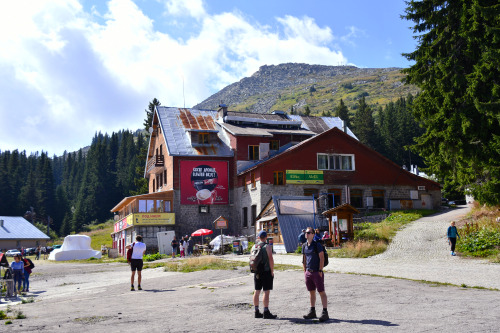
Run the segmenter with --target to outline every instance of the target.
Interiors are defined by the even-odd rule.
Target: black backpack
[[[324,253],[324,267],[325,267],[329,264],[328,255],[328,254],[324,246],[320,243],[318,243],[315,241],[312,242],[315,243],[319,244],[322,248],[322,250]],[[315,244],[314,248],[316,253],[319,255],[317,245]],[[312,246],[312,243],[311,244]]]
[[[25,259],[27,260],[29,265],[28,268],[32,269],[36,267],[35,266],[31,259],[27,258]]]
[[[249,263],[250,271],[253,273],[258,273],[264,271],[264,269],[263,252],[266,251],[265,244],[261,245],[262,244],[255,244],[253,248],[252,249],[251,254],[249,259]]]

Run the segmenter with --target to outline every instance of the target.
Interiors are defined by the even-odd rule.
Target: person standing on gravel
[[[254,274],[254,289],[253,302],[255,309],[255,318],[276,319],[278,315],[273,315],[269,310],[269,298],[270,292],[273,288],[274,272],[274,262],[272,252],[272,248],[268,246],[266,242],[267,238],[267,233],[263,230],[258,233],[259,239],[252,249],[252,254],[256,246],[260,246],[260,255],[262,255],[262,262],[263,270],[259,271]],[[264,307],[264,311],[262,314],[259,310],[259,299],[261,290],[264,291],[263,303]]]
[[[127,245],[126,250],[132,248],[133,252],[132,253],[130,267],[131,265],[131,291],[135,291],[134,285],[135,271],[137,271],[138,276],[137,281],[138,279],[138,290],[142,290],[141,285],[142,276],[141,276],[143,265],[143,257],[146,251],[146,245],[142,242],[143,240],[142,236],[138,235],[136,237],[136,241],[133,245]]]
[[[460,236],[454,222],[453,220],[450,224],[450,225],[447,230],[447,235],[449,243],[450,246],[451,244],[451,255],[454,256],[456,255],[455,250],[456,243],[457,239],[457,235],[459,239],[460,237]]]
[[[305,275],[305,283],[310,295],[310,303],[311,307],[309,313],[303,316],[306,319],[312,319],[317,318],[315,309],[316,297],[316,289],[320,295],[323,308],[319,321],[323,322],[329,319],[327,308],[327,297],[324,285],[324,275],[323,271],[324,263],[324,248],[319,242],[315,241],[314,242],[315,232],[313,228],[309,227],[306,231],[306,235],[307,241],[302,248],[303,260],[303,267]]]
[[[175,235],[174,236],[172,242],[171,240],[172,254],[172,258],[176,258],[175,257],[177,253],[177,248],[179,247],[179,243]]]

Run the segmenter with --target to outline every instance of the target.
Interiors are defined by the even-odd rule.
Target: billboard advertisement
[[[180,161],[181,204],[192,205],[202,205],[225,204],[229,204],[228,173],[228,162],[224,161]]]

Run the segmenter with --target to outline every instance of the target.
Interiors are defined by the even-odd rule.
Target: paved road
[[[497,307],[500,291],[474,289],[363,275],[341,274],[332,271],[382,275],[442,282],[498,288],[499,265],[449,256],[444,234],[449,221],[465,213],[465,208],[443,214],[418,220],[399,232],[386,253],[369,259],[332,259],[325,276],[331,320],[325,323],[303,320],[302,316],[308,310],[308,294],[303,283],[303,272],[296,270],[276,272],[274,289],[271,295],[271,310],[279,316],[279,320],[254,319],[251,304],[253,277],[245,267],[230,271],[204,271],[185,274],[181,273],[164,272],[161,268],[144,270],[143,291],[129,292],[129,267],[125,264],[85,264],[71,263],[37,264],[30,288],[34,303],[10,305],[12,310],[21,310],[27,318],[6,326],[0,320],[0,331],[19,332],[121,332],[125,331],[144,332],[215,332],[238,331],[293,332],[316,331],[369,332],[497,332],[500,325],[500,316]],[[276,262],[300,264],[300,257],[291,255],[276,256]],[[6,310],[5,304],[0,304],[0,310]],[[235,256],[241,260],[247,260],[241,256]]]
[[[446,236],[446,231],[450,221],[458,219],[469,211],[469,207],[464,206],[457,209],[422,218],[411,223],[397,233],[387,251],[382,254],[368,258],[361,259],[329,258],[330,265],[325,269],[333,272],[371,274],[437,282],[450,283],[457,285],[475,286],[500,289],[500,265],[490,263],[485,260],[476,260],[451,256]],[[301,257],[290,255],[276,255],[275,262],[286,264],[301,265]]]

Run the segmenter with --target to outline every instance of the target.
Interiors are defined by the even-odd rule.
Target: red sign
[[[180,161],[181,204],[192,205],[228,204],[228,162],[218,161]]]
[[[127,219],[125,216],[125,218],[115,223],[114,228],[114,232],[117,232],[127,228],[132,225],[127,223]]]

